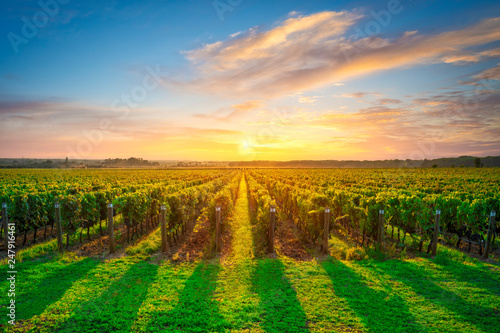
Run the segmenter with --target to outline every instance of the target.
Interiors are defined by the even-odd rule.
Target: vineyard
[[[7,281],[10,264],[16,266],[16,326],[7,325],[9,283],[1,284],[2,330],[26,332],[64,332],[239,331],[304,332],[309,331],[500,332],[500,238],[496,212],[500,211],[500,171],[494,168],[451,168],[447,169],[187,169],[165,170],[128,169],[120,170],[0,170],[0,200],[3,204],[0,253],[3,259],[0,278]]]

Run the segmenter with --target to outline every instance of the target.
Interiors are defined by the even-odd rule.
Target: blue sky
[[[0,96],[1,140],[0,157],[95,158],[138,156],[151,159],[233,160],[256,159],[353,159],[428,158],[465,155],[500,155],[498,100],[500,49],[500,3],[493,1],[335,1],[104,1],[22,1],[6,3],[1,14],[3,39],[0,45]],[[33,32],[28,29],[37,19],[39,27]]]

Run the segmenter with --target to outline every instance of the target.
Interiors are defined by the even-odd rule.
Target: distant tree
[[[453,164],[452,163],[451,168],[455,168],[455,164]]]
[[[53,162],[51,160],[47,160],[43,162],[39,165],[42,167],[45,168],[52,168],[53,166]]]
[[[432,168],[436,168],[439,166],[436,164],[434,164],[433,163]]]
[[[474,164],[476,168],[480,168],[482,164],[481,161],[482,160],[478,157],[477,156],[474,160]]]

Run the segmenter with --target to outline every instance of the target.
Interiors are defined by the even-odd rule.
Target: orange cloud
[[[341,97],[352,98],[359,99],[357,100],[362,100],[364,97],[369,96],[371,95],[380,97],[382,96],[384,96],[379,93],[375,92],[371,93],[372,92],[354,92],[356,93],[352,93],[342,94]]]
[[[467,53],[461,52],[444,57],[443,60],[446,63],[454,63],[458,64],[470,62],[478,62],[486,58],[500,57],[500,48],[493,49],[480,52],[474,53]]]
[[[256,109],[262,108],[264,105],[261,100],[251,100],[253,101],[248,101],[238,104],[232,105],[229,111],[226,109],[221,109],[214,112],[210,114],[200,114],[194,115],[199,118],[204,118],[217,120],[229,122],[237,119],[245,115],[250,111]]]
[[[285,50],[298,44],[307,43],[316,44],[336,36],[342,35],[361,16],[353,13],[325,11],[308,16],[301,16],[287,19],[280,25],[268,31],[260,32],[255,28],[250,29],[246,34],[241,34],[240,38],[233,38],[224,42],[218,42],[206,45],[202,48],[187,52],[187,58],[194,63],[202,65],[201,69],[223,71],[234,68],[238,68],[250,60],[269,58],[273,58],[279,53],[284,54]]]
[[[298,98],[298,102],[302,104],[309,104],[314,105],[318,100],[321,96],[301,96]]]
[[[354,77],[378,71],[429,63],[458,61],[458,56],[468,48],[500,40],[500,18],[487,19],[475,25],[459,30],[433,35],[420,35],[415,31],[402,35],[399,39],[392,40],[375,37],[356,39],[346,33],[363,17],[357,12],[337,12],[327,11],[305,16],[299,16],[285,20],[272,29],[265,31],[255,28],[227,40],[212,43],[186,53],[186,57],[195,67],[194,79],[190,81],[165,79],[166,84],[234,97],[257,98],[266,98],[286,95],[344,81]],[[481,52],[478,57],[494,56],[498,55],[498,49]],[[464,54],[461,59],[466,59]]]

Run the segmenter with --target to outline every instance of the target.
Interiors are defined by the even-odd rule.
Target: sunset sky
[[[4,2],[0,16],[2,33],[0,71],[0,157],[77,158],[139,157],[155,160],[188,160],[405,159],[417,159],[467,155],[481,156],[500,155],[500,1],[396,1],[254,1],[248,0],[126,1],[23,0]]]

